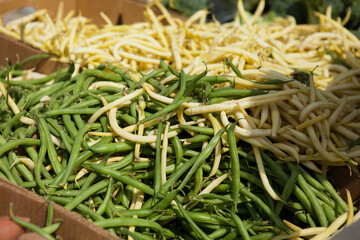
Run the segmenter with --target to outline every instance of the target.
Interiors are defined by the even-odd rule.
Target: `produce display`
[[[325,174],[329,166],[348,166],[350,171],[357,172],[360,158],[359,75],[360,41],[339,22],[331,19],[331,9],[324,15],[317,13],[320,21],[319,25],[297,25],[293,17],[277,18],[267,23],[261,16],[265,2],[261,0],[252,18],[245,12],[243,3],[238,1],[238,19],[230,23],[207,22],[207,11],[199,11],[185,21],[173,18],[159,2],[154,3],[162,12],[158,17],[149,6],[146,11],[148,22],[117,26],[108,21],[105,26],[98,27],[82,16],[74,17],[72,12],[63,18],[61,7],[55,20],[51,19],[46,11],[42,10],[7,24],[1,31],[57,56],[60,61],[71,62],[68,67],[49,75],[42,75],[30,70],[23,69],[27,62],[41,58],[49,58],[48,54],[34,56],[21,62],[0,69],[0,176],[77,212],[96,224],[121,237],[137,239],[289,239],[300,237],[315,239],[326,239],[344,226],[349,225],[360,216],[349,191],[345,202]]]

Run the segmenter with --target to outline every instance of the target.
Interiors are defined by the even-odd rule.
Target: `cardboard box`
[[[28,190],[22,188],[6,180],[0,178],[0,216],[9,215],[10,202],[13,204],[13,211],[15,216],[27,217],[30,218],[30,222],[42,227],[43,227],[46,220],[47,212],[47,200],[43,197]],[[62,219],[63,221],[60,227],[56,233],[61,239],[68,240],[116,240],[121,239],[102,228],[97,226],[78,214],[64,208],[60,205],[52,202],[54,210],[54,219]]]
[[[28,6],[33,6],[36,10],[47,9],[51,17],[55,17],[60,2],[64,2],[64,14],[67,14],[71,9],[75,9],[75,15],[80,14],[92,20],[92,22],[100,26],[106,22],[103,19],[100,15],[101,11],[105,13],[114,24],[131,24],[137,22],[145,21],[144,13],[145,9],[145,4],[136,0],[107,0],[103,1],[93,0],[54,0],[50,1],[46,0],[5,0],[0,2],[0,15],[6,12],[22,8]],[[17,40],[2,33],[0,33],[0,66],[6,66],[6,59],[8,59],[10,63],[15,63],[24,59],[30,56],[39,54],[43,52],[21,41]],[[37,66],[36,69],[38,72],[47,74],[52,73],[58,70],[60,66],[65,65],[55,61],[42,60],[40,61],[34,62],[26,66],[27,69]],[[172,15],[184,19],[185,17],[175,12],[169,11]]]

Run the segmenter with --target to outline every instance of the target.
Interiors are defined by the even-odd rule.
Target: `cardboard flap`
[[[9,214],[10,203],[13,203],[13,211],[15,216],[29,217],[31,222],[41,227],[43,227],[45,223],[47,214],[47,200],[43,197],[28,190],[22,188],[6,180],[0,178],[0,216]],[[70,240],[116,240],[121,239],[102,228],[97,226],[78,214],[64,208],[60,205],[53,202],[52,201],[54,209],[54,219],[62,219],[63,221],[60,227],[56,233],[58,235],[63,239]]]

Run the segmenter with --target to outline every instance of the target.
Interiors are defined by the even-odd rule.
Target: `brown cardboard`
[[[56,17],[57,10],[60,2],[62,1],[64,5],[64,14],[67,14],[71,9],[75,10],[76,14],[82,13],[81,14],[91,19],[91,21],[99,25],[106,23],[100,16],[100,11],[102,11],[111,19],[113,23],[117,23],[120,19],[118,9],[119,11],[120,0],[114,0],[101,1],[93,0],[59,0],[55,1],[39,0],[6,0],[4,1],[0,1],[0,14],[9,11],[18,9],[27,6],[33,6],[36,10],[47,9],[52,17]],[[6,59],[13,64],[26,58],[35,55],[43,53],[41,50],[34,48],[23,42],[15,39],[4,34],[0,33],[0,66],[6,66]],[[24,67],[28,69],[34,67],[36,64],[36,71],[47,74],[57,71],[61,66],[67,64],[62,64],[56,61],[48,60],[40,60],[42,61],[33,62]]]
[[[31,46],[25,43],[15,39],[0,32],[0,66],[6,66],[6,60],[8,60],[10,64],[14,64],[19,61],[24,60],[25,58],[43,53],[42,51]],[[28,69],[32,68],[36,66],[36,71],[41,73],[45,73],[47,74],[55,72],[62,66],[66,66],[68,64],[63,64],[58,62],[46,59],[41,59],[43,60],[34,61],[26,65],[25,68]]]
[[[74,9],[76,15],[80,13],[84,16],[88,18],[94,23],[100,26],[105,23],[104,19],[101,17],[100,12],[104,12],[114,24],[131,24],[137,22],[146,21],[144,14],[145,8],[145,4],[136,0],[107,0],[103,1],[95,0],[54,0],[50,1],[46,0],[5,0],[0,2],[0,15],[5,12],[18,9],[27,6],[33,6],[36,10],[47,9],[51,17],[55,17],[60,2],[63,2],[64,10],[64,14],[66,14],[72,9]],[[15,63],[24,59],[30,56],[39,54],[44,52],[32,47],[25,43],[0,33],[0,66],[6,66],[6,57],[11,63]],[[42,61],[33,63],[26,66],[27,69],[37,66],[36,71],[47,74],[57,71],[62,64],[55,61],[43,60]],[[184,19],[185,17],[175,12],[171,11],[170,12],[173,16]],[[154,12],[160,12],[155,7]]]
[[[0,178],[0,216],[9,215],[10,202],[12,205],[13,212],[15,216],[27,217],[30,218],[30,222],[42,227],[43,227],[46,220],[47,212],[47,200],[43,197],[28,190],[22,188],[6,180]],[[54,210],[54,219],[62,219],[63,221],[60,227],[56,233],[61,239],[68,240],[116,240],[121,239],[106,230],[95,225],[76,213],[68,210],[57,204],[52,202]]]

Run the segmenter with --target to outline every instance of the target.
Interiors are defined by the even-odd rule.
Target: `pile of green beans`
[[[177,129],[178,135],[169,139],[166,163],[166,181],[162,184],[160,176],[161,135],[168,120],[172,126],[179,123],[175,112],[182,102],[219,102],[229,98],[226,92],[231,92],[231,100],[258,94],[266,94],[266,90],[235,89],[231,84],[224,90],[218,89],[218,85],[229,80],[218,76],[207,76],[205,72],[196,77],[174,70],[161,61],[161,68],[142,75],[140,82],[136,82],[128,71],[109,64],[99,65],[96,69],[86,70],[73,77],[73,65],[40,79],[18,81],[10,80],[9,76],[22,76],[22,63],[0,69],[0,80],[9,93],[0,97],[0,177],[33,191],[80,214],[92,222],[121,237],[131,236],[135,239],[269,239],[281,233],[293,231],[282,220],[286,220],[300,227],[329,226],[336,218],[348,210],[348,206],[327,178],[303,168],[296,163],[280,163],[268,152],[261,152],[265,169],[271,185],[282,201],[273,200],[263,186],[250,145],[241,141],[236,141],[234,134],[234,125],[224,127],[216,133],[211,126],[192,126],[182,125]],[[147,143],[140,143],[140,156],[150,161],[140,161],[135,155],[135,143],[121,140],[112,135],[102,137],[89,134],[90,131],[111,133],[106,112],[93,123],[87,123],[91,115],[103,106],[103,101],[112,102],[140,88],[145,82],[151,85],[163,96],[176,95],[172,104],[165,104],[153,99],[145,92],[132,100],[129,106],[119,108],[117,114],[118,125],[124,127],[138,123],[144,123],[160,117],[160,123],[144,128],[144,135],[157,128],[158,141],[155,148]],[[214,161],[214,147],[226,135],[228,152],[223,153],[219,167],[214,176],[208,177]],[[90,91],[88,86],[99,81],[109,81],[123,84],[126,88],[102,87]],[[131,209],[134,188],[143,192],[143,203],[141,209]],[[198,194],[216,179],[225,174],[230,174],[209,193]],[[145,118],[140,121],[137,109],[142,98],[145,102]],[[8,103],[9,95],[19,108],[21,113],[14,114]],[[34,169],[16,159],[20,157],[30,158],[35,165]],[[28,126],[20,121],[23,116],[34,119],[37,124]],[[76,182],[76,175],[83,167],[90,171]],[[175,74],[174,80],[162,85],[161,80]],[[203,116],[184,116],[187,121],[195,121]],[[109,158],[123,156],[120,161],[108,163]],[[60,144],[54,145],[53,136],[60,140]],[[209,141],[204,148],[202,141]],[[195,136],[190,135],[188,131],[194,132]],[[179,139],[187,139],[186,144]],[[214,112],[215,119],[220,117]]]

